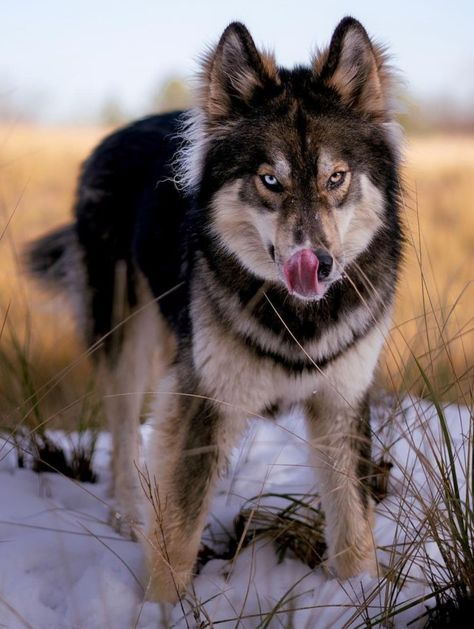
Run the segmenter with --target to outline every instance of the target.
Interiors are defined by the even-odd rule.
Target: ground
[[[374,448],[376,457],[388,449],[393,464],[388,495],[376,508],[375,535],[382,572],[404,553],[408,560],[403,572],[410,575],[401,588],[390,579],[377,588],[379,581],[366,574],[340,583],[319,566],[313,570],[288,553],[280,563],[272,543],[263,539],[240,551],[234,560],[212,559],[204,566],[183,604],[170,609],[144,600],[146,586],[141,545],[121,537],[108,524],[109,436],[100,434],[94,464],[100,480],[95,484],[81,484],[54,473],[38,473],[16,467],[16,454],[7,440],[0,444],[0,626],[9,628],[60,629],[138,628],[211,626],[210,621],[223,627],[310,627],[338,629],[347,626],[365,626],[365,616],[377,617],[391,595],[395,606],[428,592],[426,558],[440,560],[436,546],[423,538],[424,502],[434,495],[432,478],[427,480],[426,463],[436,455],[432,445],[441,439],[438,417],[430,403],[404,400],[404,411],[387,424],[385,411],[374,409],[376,432]],[[220,481],[203,541],[219,551],[233,529],[233,520],[246,500],[256,498],[251,504],[285,505],[285,499],[256,497],[268,492],[298,494],[318,491],[308,459],[302,418],[297,412],[274,423],[257,421],[234,457],[228,475]],[[463,449],[469,429],[469,411],[453,405],[446,409],[454,446],[459,455],[458,475],[463,485]],[[426,610],[422,602],[395,616],[394,626],[403,627]],[[67,446],[71,437],[55,434]],[[422,626],[424,620],[417,620],[411,627]]]

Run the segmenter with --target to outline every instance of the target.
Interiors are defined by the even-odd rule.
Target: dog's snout
[[[314,252],[317,257],[319,262],[318,273],[318,280],[322,280],[327,279],[331,272],[333,265],[333,259],[331,255],[325,250],[321,249],[316,249]]]

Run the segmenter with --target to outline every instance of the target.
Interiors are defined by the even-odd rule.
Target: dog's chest
[[[233,408],[237,413],[259,414],[263,409],[278,403],[289,404],[302,401],[314,393],[322,376],[317,370],[306,370],[299,373],[290,372],[274,360],[259,356],[246,344],[229,330],[224,321],[220,321],[202,295],[196,294],[191,308],[193,327],[193,361],[200,382],[206,394],[223,403],[230,412]]]

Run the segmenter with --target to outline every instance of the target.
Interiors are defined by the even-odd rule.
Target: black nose
[[[315,252],[319,262],[318,273],[318,280],[322,280],[327,279],[331,272],[333,264],[333,259],[331,255],[326,251],[318,248]]]

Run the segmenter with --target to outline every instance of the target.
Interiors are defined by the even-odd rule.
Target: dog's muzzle
[[[333,264],[333,258],[328,252],[322,249],[301,249],[291,256],[285,264],[283,268],[284,275],[289,292],[307,298],[316,298],[322,296],[325,290],[321,283],[328,278],[331,272]]]

